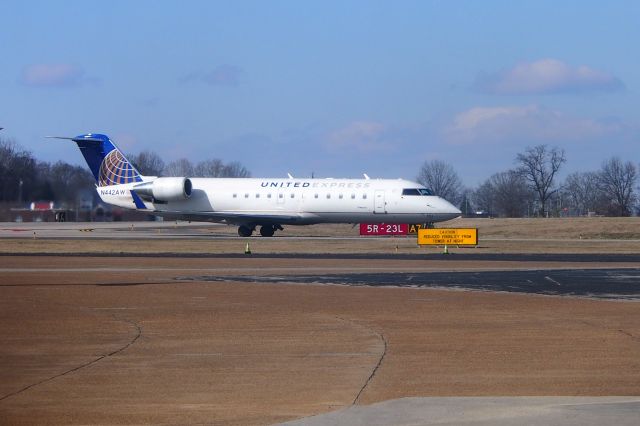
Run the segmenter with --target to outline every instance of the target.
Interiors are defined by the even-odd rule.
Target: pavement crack
[[[384,335],[376,332],[384,344],[384,348],[382,353],[376,365],[371,374],[367,379],[365,383],[360,390],[357,395],[352,404],[355,405],[359,400],[362,394],[373,379],[381,365],[386,355],[387,351],[388,344],[386,339]]]
[[[365,382],[359,390],[353,401],[350,405],[354,405],[358,403],[360,398],[370,383],[371,383],[380,367],[387,353],[388,343],[384,335],[372,328],[341,317],[336,317],[341,320],[366,329],[376,335],[383,344],[383,350],[375,366],[370,374],[367,378]]]
[[[0,401],[4,400],[22,393],[37,386],[47,383],[61,377],[88,367],[106,358],[108,358],[118,354],[124,351],[136,342],[142,336],[142,327],[134,321],[124,318],[120,318],[116,315],[113,315],[116,320],[125,322],[136,328],[136,334],[129,342],[117,349],[107,354],[98,357],[92,360],[70,369],[63,372],[31,384],[13,392],[0,397]]]
[[[632,333],[622,329],[620,329],[616,330],[620,333],[633,339],[633,340],[640,341],[640,337],[637,336],[633,334]]]
[[[605,326],[601,324],[597,324],[590,321],[584,320],[580,320],[579,322],[592,327],[601,329],[610,332],[621,334],[630,338],[636,341],[640,341],[640,337],[630,332],[620,328],[613,328]]]

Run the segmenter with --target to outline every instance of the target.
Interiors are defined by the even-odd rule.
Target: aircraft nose
[[[448,201],[442,198],[440,198],[440,206],[444,214],[450,217],[450,218],[454,218],[460,216],[462,213],[460,209],[456,207]]]

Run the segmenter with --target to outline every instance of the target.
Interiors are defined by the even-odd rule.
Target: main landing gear
[[[271,237],[274,235],[275,231],[274,227],[269,225],[262,225],[260,229],[260,233],[262,237]]]
[[[250,227],[245,225],[241,225],[238,229],[238,235],[241,237],[250,237],[252,234],[255,228],[254,227]]]
[[[260,235],[264,237],[272,237],[276,230],[283,230],[283,226],[277,224],[275,225],[262,225],[260,228]],[[238,235],[241,237],[250,237],[253,233],[255,231],[255,227],[245,225],[241,225],[238,229]]]

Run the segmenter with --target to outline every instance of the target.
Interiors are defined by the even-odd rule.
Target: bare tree
[[[155,152],[146,150],[141,152],[137,155],[133,155],[129,156],[133,165],[141,174],[149,176],[160,176],[165,168],[165,164],[161,157]]]
[[[50,166],[48,175],[46,179],[49,183],[53,192],[55,201],[64,201],[70,203],[75,203],[77,196],[81,191],[92,190],[95,186],[95,181],[91,173],[85,167],[72,165],[59,161]]]
[[[474,196],[473,192],[474,192],[471,188],[465,187],[461,190],[459,209],[463,212],[463,216],[469,216],[474,210]]]
[[[515,170],[509,170],[494,174],[478,187],[473,193],[474,201],[478,209],[492,215],[496,215],[504,217],[522,217],[528,212],[528,208],[533,197],[525,179],[519,171]]]
[[[516,162],[520,164],[518,171],[523,175],[528,182],[531,189],[536,193],[539,204],[539,215],[544,216],[547,211],[548,199],[559,189],[554,187],[554,178],[561,167],[566,161],[564,150],[559,149],[556,147],[550,149],[545,145],[540,145],[533,147],[528,147],[525,152],[517,155]]]
[[[243,178],[251,177],[251,173],[243,166],[239,162],[235,162],[228,163],[225,167],[223,173],[224,177]]]
[[[224,173],[225,164],[219,159],[212,159],[199,162],[195,167],[194,172],[194,176],[203,177],[222,177]]]
[[[36,169],[37,163],[30,152],[22,149],[13,141],[0,138],[0,201],[22,201],[30,197],[36,185]]]
[[[602,209],[602,192],[600,189],[598,172],[577,172],[571,174],[567,177],[563,186],[569,205],[574,212],[580,215],[585,215],[591,212],[596,212]]]
[[[532,198],[532,193],[528,187],[525,179],[522,174],[515,170],[507,170],[509,171],[494,174],[491,179],[495,191],[496,207],[504,216],[511,217],[521,217],[528,213],[528,205]]]
[[[194,172],[194,176],[203,177],[222,177],[241,178],[250,177],[250,172],[238,162],[232,162],[226,165],[219,159],[212,159],[199,162],[195,167]]]
[[[435,194],[444,198],[454,204],[456,204],[460,201],[462,189],[462,183],[454,169],[450,164],[440,160],[433,160],[429,161],[425,161],[421,167],[417,179],[419,183],[432,190]]]
[[[163,171],[163,175],[173,177],[190,177],[194,175],[194,168],[191,162],[187,158],[184,158],[173,161],[166,165]]]
[[[491,215],[495,213],[495,194],[494,189],[489,179],[488,179],[478,187],[473,193],[473,201],[477,211],[480,211]]]
[[[198,163],[194,166],[189,160],[182,158],[166,165],[163,171],[163,175],[168,176],[204,177],[250,177],[250,172],[238,162],[233,162],[225,164],[219,159],[204,160]]]
[[[629,216],[635,198],[633,191],[637,178],[637,170],[635,165],[631,161],[623,162],[619,157],[613,157],[604,162],[599,173],[599,183],[601,191],[610,202],[612,209],[612,213],[621,216]]]

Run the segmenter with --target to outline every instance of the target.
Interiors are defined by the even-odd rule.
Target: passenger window
[[[327,199],[330,199],[331,198],[331,194],[329,193],[327,193],[326,196]]]
[[[294,198],[295,196],[294,192],[293,194],[292,192],[290,195],[290,198]]]
[[[366,199],[367,199],[367,194],[366,193],[362,195],[364,196],[361,198]]]
[[[233,196],[233,198],[237,198],[237,193],[234,193]]]
[[[247,193],[245,193],[245,198],[249,198],[249,194]]]
[[[343,194],[339,194],[339,199],[343,199]]]
[[[271,193],[269,193],[268,195],[267,193],[267,198],[272,198],[271,195]]]
[[[279,199],[280,198],[284,198],[284,195],[282,194],[278,194]]]
[[[314,199],[315,197],[316,199],[320,197],[319,196],[317,193],[314,195]]]
[[[351,194],[351,199],[355,199],[356,197],[356,195],[355,194]]]
[[[258,193],[256,193],[256,198],[260,198],[260,194]]]

